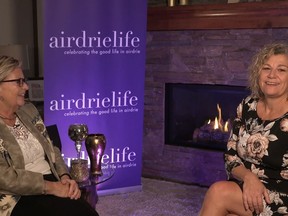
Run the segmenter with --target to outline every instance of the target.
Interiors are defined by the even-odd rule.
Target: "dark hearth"
[[[231,123],[236,114],[236,108],[243,98],[249,94],[249,91],[244,87],[239,86],[217,85],[187,84],[166,83],[165,100],[165,144],[179,146],[202,148],[217,150],[224,150],[228,139],[231,127]]]

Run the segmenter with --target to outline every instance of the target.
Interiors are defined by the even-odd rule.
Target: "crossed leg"
[[[202,207],[200,211],[199,216],[212,216],[210,215],[217,216],[252,216],[252,212],[248,210],[248,211],[245,210],[242,199],[242,193],[241,189],[235,182],[225,181],[220,181],[211,185],[206,194],[203,203]]]

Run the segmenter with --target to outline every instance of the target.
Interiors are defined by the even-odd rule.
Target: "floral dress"
[[[264,201],[264,211],[258,215],[261,216],[269,216],[284,215],[288,216],[288,113],[274,120],[263,120],[257,115],[256,108],[258,102],[258,98],[253,98],[249,96],[238,105],[237,112],[237,116],[234,121],[233,127],[227,146],[227,150],[225,153],[225,164],[228,176],[231,177],[231,170],[239,165],[243,165],[257,175],[262,182],[269,191],[269,196],[272,203],[268,205]]]

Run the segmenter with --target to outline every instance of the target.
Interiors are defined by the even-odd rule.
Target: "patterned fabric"
[[[11,195],[7,195],[1,194],[0,197],[0,215],[3,216],[10,216],[13,209],[17,202],[20,198],[20,196]]]
[[[43,175],[39,172],[24,172],[25,166],[25,160],[17,138],[23,138],[23,142],[26,138],[25,131],[19,130],[13,134],[4,122],[0,118],[0,173],[5,173],[5,175],[0,175],[0,216],[8,216],[19,199],[21,200],[20,196],[13,196],[13,194],[30,195],[39,195],[43,193]],[[49,165],[50,169],[57,179],[59,180],[59,176],[69,172],[69,171],[62,157],[59,149],[53,146],[43,122],[36,107],[32,103],[27,103],[19,109],[16,114],[20,121],[38,141],[41,145],[45,153],[45,157]],[[17,122],[15,127],[21,127]],[[29,140],[29,134],[27,142]]]
[[[237,107],[237,116],[234,121],[233,129],[230,136],[225,154],[225,164],[228,176],[231,177],[231,170],[239,165],[243,165],[257,175],[269,191],[269,195],[272,202],[269,206],[264,201],[264,212],[258,215],[261,216],[265,216],[288,215],[288,113],[274,120],[262,120],[257,114],[256,110],[258,99],[248,97]]]
[[[49,174],[51,173],[50,168],[48,163],[45,159],[45,156],[43,148],[40,143],[33,135],[24,125],[19,119],[17,116],[16,119],[15,126],[7,126],[12,134],[14,136],[18,143],[20,147],[23,154],[25,166],[25,169],[34,172],[36,172],[44,174]]]

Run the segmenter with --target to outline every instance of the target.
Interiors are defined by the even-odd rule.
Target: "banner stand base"
[[[104,196],[118,194],[122,193],[126,193],[142,191],[142,185],[138,185],[138,186],[127,187],[121,188],[111,189],[105,190],[101,190],[97,191],[98,196]]]

